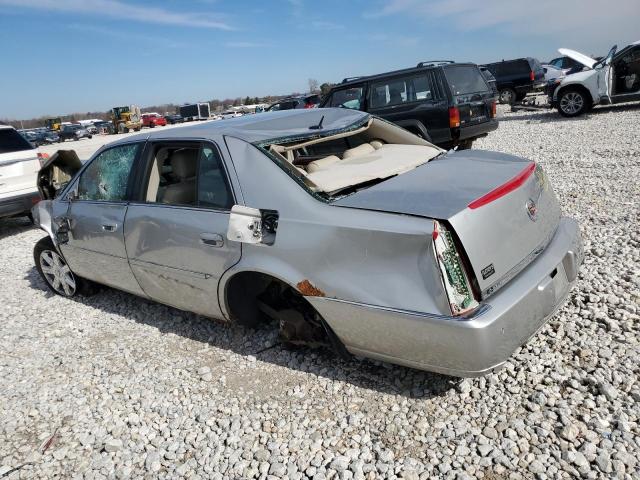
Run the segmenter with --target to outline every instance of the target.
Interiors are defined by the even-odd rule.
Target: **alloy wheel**
[[[580,93],[576,92],[569,92],[562,97],[560,103],[560,107],[565,114],[570,115],[574,115],[580,111],[581,111],[584,105],[584,97]]]
[[[74,276],[70,269],[62,257],[57,252],[50,250],[43,250],[40,255],[40,266],[45,279],[54,290],[61,295],[66,296],[72,296],[76,290],[76,281]]]

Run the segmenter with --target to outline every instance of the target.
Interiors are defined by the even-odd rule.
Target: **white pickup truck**
[[[617,52],[617,46],[612,47],[607,56],[599,61],[581,53],[573,50],[562,48],[558,50],[561,54],[571,58],[585,66],[585,70],[557,79],[551,91],[551,103],[564,117],[576,117],[586,112],[596,105],[605,105],[636,101],[640,101],[640,41],[637,41]]]
[[[35,147],[20,135],[13,127],[0,124],[0,218],[23,215],[28,216],[32,206],[41,199],[37,189],[37,176],[41,166],[42,156]]]

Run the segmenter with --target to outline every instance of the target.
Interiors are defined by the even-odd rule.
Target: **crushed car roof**
[[[174,128],[164,129],[127,137],[110,145],[144,139],[207,138],[212,138],[225,135],[237,137],[251,143],[286,137],[317,135],[321,135],[367,121],[369,114],[363,112],[342,108],[333,108],[329,109],[299,109],[261,113],[228,119],[194,123]],[[322,119],[322,129],[309,129],[319,123]]]

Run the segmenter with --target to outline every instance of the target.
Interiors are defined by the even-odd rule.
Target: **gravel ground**
[[[0,423],[0,477],[14,478],[313,478],[317,479],[430,478],[638,478],[640,474],[640,386],[639,379],[640,221],[640,104],[619,108],[602,108],[581,119],[565,120],[552,113],[504,114],[500,128],[476,146],[527,156],[543,163],[565,210],[581,222],[586,256],[578,284],[564,307],[535,338],[517,352],[501,371],[473,380],[462,381],[415,370],[362,360],[342,361],[323,351],[286,349],[276,343],[276,331],[267,327],[257,331],[229,327],[109,289],[87,299],[69,300],[49,294],[33,265],[32,246],[43,234],[22,220],[0,221]]]

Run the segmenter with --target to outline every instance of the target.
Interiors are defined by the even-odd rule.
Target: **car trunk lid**
[[[471,150],[449,153],[412,170],[337,200],[333,203],[339,206],[421,216],[447,222],[452,228],[459,240],[475,275],[482,297],[486,298],[519,272],[541,252],[553,236],[560,219],[559,205],[540,167],[536,168],[534,163],[514,156],[486,151]]]

